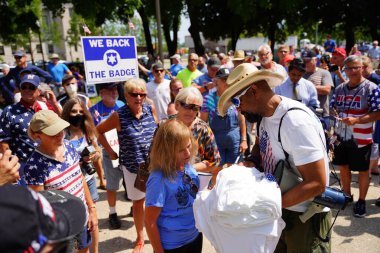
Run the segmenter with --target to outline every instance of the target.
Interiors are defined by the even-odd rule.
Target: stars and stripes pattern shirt
[[[4,142],[8,143],[10,148],[17,157],[22,161],[26,161],[35,149],[38,144],[28,137],[27,131],[30,123],[30,121],[35,112],[34,108],[29,108],[25,106],[20,102],[19,103],[12,105],[7,106],[2,113],[0,117],[0,142]]]
[[[360,117],[371,112],[375,112],[380,110],[380,90],[375,84],[366,79],[359,85],[353,89],[348,88],[347,82],[341,84],[336,88],[333,96],[330,102],[330,108],[335,108],[341,118],[350,117]],[[351,132],[357,143],[359,148],[371,144],[373,141],[372,137],[373,127],[373,122],[362,124],[356,124],[352,126],[342,125],[348,130],[345,132]]]
[[[60,190],[65,191],[77,197],[81,198],[84,203],[86,203],[85,201],[82,174],[79,163],[80,158],[75,148],[70,144],[68,140],[64,140],[65,152],[65,161],[63,162],[58,161],[51,157],[36,150],[33,153],[27,162],[24,169],[26,185],[43,185],[45,190]]]

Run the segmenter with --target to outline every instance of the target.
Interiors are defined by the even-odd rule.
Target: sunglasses
[[[19,88],[22,90],[28,90],[35,91],[37,88],[33,85],[23,85]]]
[[[193,104],[187,104],[183,102],[179,101],[179,102],[182,108],[183,107],[185,109],[191,110],[195,112],[199,112],[201,107],[201,106]]]
[[[14,56],[14,60],[15,58],[17,60],[22,58],[22,56]]]
[[[344,71],[356,71],[362,68],[362,66],[356,66],[354,67],[346,67],[345,66]]]
[[[240,105],[240,97],[241,97],[247,93],[247,91],[252,87],[250,86],[249,86],[240,93],[237,95],[231,98],[231,100],[232,104],[236,106],[237,107],[241,106]]]
[[[189,185],[190,187],[190,195],[194,198],[195,198],[197,193],[199,189],[197,185],[193,182],[192,178],[185,172],[184,173],[184,174],[182,178],[183,183]]]
[[[144,98],[148,95],[144,93],[133,93],[129,92],[128,94],[132,97],[137,98],[139,96],[142,98]]]
[[[166,70],[162,69],[159,69],[161,70],[156,70],[153,72],[158,73],[162,73]]]

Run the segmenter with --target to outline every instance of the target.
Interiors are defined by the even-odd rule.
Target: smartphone
[[[50,98],[50,94],[46,92],[45,95],[46,99],[49,100]]]

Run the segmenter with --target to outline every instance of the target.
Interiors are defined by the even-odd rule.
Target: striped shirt
[[[28,185],[40,185],[44,186],[45,190],[62,190],[80,198],[85,204],[84,190],[83,186],[82,173],[79,164],[80,157],[74,147],[70,144],[68,140],[64,140],[65,152],[65,161],[61,162],[47,155],[43,154],[36,149],[28,160],[24,168],[25,180]]]
[[[120,164],[126,166],[127,170],[133,173],[137,173],[139,165],[144,162],[148,154],[155,130],[157,126],[154,119],[151,106],[143,103],[142,114],[139,120],[136,118],[127,105],[126,105],[116,110],[119,117],[121,129],[118,133],[119,145],[120,143],[119,158]]]
[[[380,110],[380,91],[375,84],[366,79],[359,85],[353,89],[348,89],[348,81],[341,84],[336,88],[330,103],[330,108],[335,108],[338,113],[340,118],[351,117],[355,117],[355,118],[363,116],[368,113],[375,112]],[[343,125],[336,127],[336,131],[342,138],[346,140],[353,137],[357,142],[359,148],[370,144],[373,142],[372,138],[373,122],[362,124],[356,124],[352,126]],[[343,133],[350,133],[352,136],[342,136]]]

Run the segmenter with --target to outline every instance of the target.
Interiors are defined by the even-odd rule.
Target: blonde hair
[[[158,129],[155,135],[151,149],[150,158],[150,163],[149,167],[150,171],[157,170],[161,170],[165,178],[173,179],[176,174],[178,160],[177,162],[176,154],[187,145],[190,140],[192,146],[190,150],[191,162],[197,151],[197,145],[191,130],[183,123],[176,119],[170,119],[161,124]]]
[[[203,102],[203,97],[199,90],[197,88],[193,87],[188,87],[181,89],[175,98],[175,102],[179,101],[184,103],[188,103],[189,100],[193,99],[197,101],[199,103],[196,105],[202,106]]]
[[[146,82],[142,79],[137,78],[134,78],[127,80],[124,85],[124,92],[130,93],[128,92],[133,92],[133,90],[138,89],[143,92],[146,93],[147,93]]]
[[[366,56],[361,56],[362,63],[364,66],[372,68],[372,62],[370,58]]]

